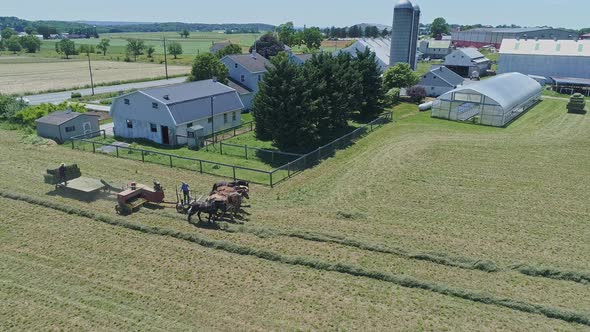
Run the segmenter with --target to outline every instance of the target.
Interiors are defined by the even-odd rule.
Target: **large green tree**
[[[179,32],[179,33],[182,39],[183,38],[188,38],[190,34],[190,31],[187,29],[183,29],[183,30]]]
[[[291,47],[295,46],[295,45],[299,44],[298,35],[296,30],[295,30],[293,22],[287,22],[287,23],[279,25],[276,29],[279,41]]]
[[[265,79],[260,83],[259,90],[255,97],[253,107],[253,116],[257,123],[256,130],[257,137],[264,140],[271,140],[280,149],[288,151],[306,151],[318,144],[320,138],[313,111],[309,106],[310,94],[305,91],[307,87],[301,67],[291,62],[286,54],[282,53],[270,59],[273,65],[265,75]]]
[[[37,37],[33,35],[28,35],[26,36],[20,37],[20,43],[25,50],[29,53],[34,53],[40,50],[41,46],[41,40]]]
[[[445,19],[441,17],[439,17],[434,20],[431,26],[431,36],[435,38],[439,38],[442,34],[449,34],[450,30],[450,26],[449,25]]]
[[[363,118],[368,119],[375,117],[383,110],[382,100],[384,99],[384,93],[382,88],[381,71],[376,62],[376,54],[367,48],[364,52],[357,52],[356,62],[355,60],[356,67],[361,76],[362,93],[361,98],[360,113]]]
[[[420,77],[412,69],[409,64],[405,63],[399,63],[387,69],[383,76],[383,85],[386,92],[393,88],[407,88],[416,85],[419,81]]]
[[[0,35],[2,38],[2,40],[7,40],[12,36],[17,34],[12,28],[6,27],[0,31]]]
[[[227,55],[238,54],[242,54],[242,48],[240,45],[236,44],[229,44],[220,50],[216,53],[217,55],[220,59],[226,56]]]
[[[146,47],[144,41],[140,39],[130,38],[131,39],[127,39],[127,47],[126,45],[127,54],[134,57],[134,61],[137,61],[137,56],[141,55],[143,51],[144,51]]]
[[[5,46],[7,50],[12,52],[15,54],[21,51],[22,47],[20,43],[20,39],[17,35],[13,35],[4,42]]]
[[[216,77],[218,81],[224,84],[227,84],[228,71],[227,67],[214,55],[210,53],[202,53],[204,54],[197,55],[193,63],[192,69],[188,79],[190,81],[196,81],[210,79]]]
[[[63,39],[61,40],[55,44],[56,53],[65,55],[66,59],[69,59],[69,56],[77,54],[75,42],[69,39]]]
[[[285,49],[283,43],[277,39],[277,37],[272,33],[270,32],[265,34],[255,41],[254,45],[250,49],[250,54],[255,49],[260,54],[266,58],[269,59],[275,56],[280,52],[283,52]]]
[[[182,45],[178,42],[174,42],[174,41],[168,44],[168,52],[174,56],[174,59],[177,59],[178,55],[181,55],[183,52]]]
[[[300,40],[301,44],[305,45],[309,49],[320,49],[323,39],[323,35],[320,29],[316,27],[312,27],[304,30],[300,32]]]
[[[107,51],[110,46],[110,39],[106,38],[102,38],[101,40],[96,47],[97,49],[103,53],[103,56],[106,56]]]

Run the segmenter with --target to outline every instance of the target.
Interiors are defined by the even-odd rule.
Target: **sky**
[[[157,22],[217,23],[266,23],[275,25],[292,20],[296,26],[347,26],[359,23],[374,23],[391,25],[393,4],[399,0],[302,0],[292,1],[270,0],[168,0],[164,1],[146,0],[96,0],[92,1],[40,0],[26,0],[16,1],[2,0],[0,4],[0,16],[12,16],[32,20],[67,20]],[[445,17],[449,23],[466,24],[515,24],[523,26],[546,26],[573,28],[590,27],[590,0],[415,0],[422,8],[422,23],[428,23],[437,17]]]

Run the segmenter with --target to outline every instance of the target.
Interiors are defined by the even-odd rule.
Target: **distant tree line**
[[[390,29],[385,28],[381,30],[375,26],[369,26],[356,25],[349,27],[342,27],[338,28],[333,26],[329,28],[325,28],[323,32],[327,38],[359,38],[364,37],[368,38],[389,37],[391,33]]]
[[[375,61],[375,54],[368,50],[353,57],[345,52],[335,57],[327,53],[317,54],[302,66],[294,64],[285,53],[281,53],[271,59],[273,66],[269,69],[260,85],[260,89],[254,99],[253,114],[257,124],[255,133],[259,139],[272,141],[280,150],[306,152],[343,134],[348,128],[348,120],[359,117],[369,119],[376,117],[382,110],[383,92],[381,82],[381,72]]]
[[[23,50],[29,53],[34,53],[40,50],[41,44],[41,40],[35,36],[31,34],[25,36],[19,37],[16,31],[11,28],[5,28],[0,31],[0,35],[2,38],[0,41],[0,50],[7,50],[12,52],[16,54],[17,53]]]

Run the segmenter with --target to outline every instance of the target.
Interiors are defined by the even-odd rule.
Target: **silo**
[[[402,0],[395,5],[392,29],[390,61],[391,67],[397,63],[408,63],[414,69],[416,69],[416,53],[419,29],[420,9],[417,5],[412,4],[409,0]]]

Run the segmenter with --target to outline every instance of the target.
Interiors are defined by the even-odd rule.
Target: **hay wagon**
[[[128,188],[117,194],[117,204],[115,207],[116,213],[123,215],[128,215],[138,210],[147,203],[156,204],[164,203],[164,191],[160,183],[154,182],[153,188],[140,184],[132,183]]]
[[[55,169],[48,169],[44,177],[44,183],[55,185],[55,189],[69,191],[85,198],[90,198],[96,196],[102,191],[106,192],[111,190],[112,187],[102,180],[84,177],[83,177],[77,164],[66,165],[65,178],[60,178],[59,173],[59,168]]]

